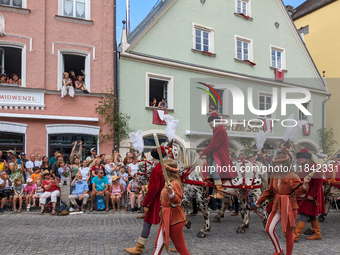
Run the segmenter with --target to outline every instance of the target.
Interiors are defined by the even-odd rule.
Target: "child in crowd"
[[[93,162],[91,169],[92,171],[92,177],[94,177],[98,176],[98,171],[102,169],[100,165],[100,159],[98,158],[96,158]]]
[[[144,186],[140,185],[138,182],[137,174],[136,172],[133,176],[133,178],[130,182],[127,188],[128,193],[130,194],[131,210],[132,214],[134,212],[134,208],[136,197],[138,200],[138,207],[137,212],[140,213],[141,213],[141,204],[143,197]]]
[[[127,212],[127,197],[126,188],[128,181],[128,174],[126,172],[126,167],[122,165],[120,167],[120,183],[122,184],[124,191],[123,195],[124,199],[125,207],[125,212]]]
[[[34,166],[33,168],[33,172],[34,172],[30,177],[33,181],[33,183],[37,182],[35,181],[39,179],[41,180],[42,179],[41,174],[41,170],[38,166]]]
[[[33,199],[33,205],[32,207],[35,207],[35,201],[34,197],[36,188],[36,185],[34,183],[32,178],[28,178],[26,182],[27,184],[24,189],[25,193],[26,204],[27,206],[27,211],[29,211],[31,207],[31,203],[32,197]],[[39,167],[38,170],[40,170]]]
[[[13,202],[14,212],[16,212],[20,213],[22,209],[23,198],[24,194],[24,186],[22,182],[21,178],[17,177],[18,178],[15,178],[13,187],[14,195]],[[19,209],[17,210],[16,208],[17,200],[19,200]]]
[[[113,212],[117,211],[114,209],[117,202],[117,210],[118,212],[122,211],[120,209],[120,203],[123,192],[124,194],[124,189],[122,184],[119,182],[119,178],[117,175],[113,175],[115,176],[112,176],[111,195],[111,197],[113,208]]]
[[[39,179],[37,179],[35,183],[36,185],[35,193],[33,197],[33,206],[31,207],[35,206],[35,201],[38,200],[38,202],[41,196],[44,192],[44,190],[42,186],[42,181]],[[40,207],[40,202],[39,205]]]
[[[57,162],[58,172],[61,178],[64,178],[71,175],[70,170],[70,168],[66,165],[64,161],[63,162],[62,160]]]

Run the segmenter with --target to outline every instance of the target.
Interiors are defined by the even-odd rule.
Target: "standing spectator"
[[[88,195],[89,189],[86,181],[83,181],[83,178],[81,174],[77,173],[71,184],[72,192],[71,196],[70,194],[69,197],[70,201],[75,209],[78,211],[81,209],[81,211],[85,212],[86,205],[89,198],[89,193]],[[82,205],[80,209],[79,206],[76,200],[82,201]]]
[[[58,170],[58,164],[57,166],[58,161],[63,161],[63,155],[59,153],[55,156],[56,161],[52,166],[50,171],[52,175],[55,179],[57,177],[61,178],[60,177]]]
[[[78,155],[75,151],[76,147],[78,143],[76,140],[74,143],[74,145],[71,151],[70,156],[70,164],[72,165],[74,160],[78,157],[80,161],[82,158],[82,141],[79,141],[79,146]]]
[[[61,98],[65,97],[67,94],[68,92],[69,94],[69,95],[72,99],[74,96],[74,88],[72,82],[73,81],[69,78],[69,74],[66,72],[64,72],[64,76],[62,80],[63,85],[62,87],[61,94]]]
[[[11,79],[9,80],[9,84],[13,84],[21,86],[21,80],[16,73],[14,73],[11,75]]]
[[[106,154],[100,154],[99,158],[100,156],[100,166],[103,170],[105,167],[106,163],[105,162],[105,158]],[[105,175],[105,172],[104,173]]]
[[[165,102],[165,98],[161,98],[163,99],[159,102],[158,107],[159,108],[167,109],[167,103]]]
[[[0,172],[4,170],[7,170],[8,166],[9,166],[6,160],[4,159],[3,158],[3,152],[4,151],[0,150]]]
[[[12,150],[8,150],[10,151],[7,151],[7,162],[8,164],[12,162],[12,158],[16,153],[16,152]]]
[[[120,211],[120,202],[123,192],[124,194],[124,189],[122,184],[119,182],[119,178],[117,175],[113,175],[115,176],[112,176],[111,195],[111,197],[113,208],[113,212],[117,211],[114,209],[117,202],[117,210],[119,213]]]
[[[125,169],[126,174],[127,172],[129,176],[128,178],[130,182],[133,178],[133,174],[132,176],[130,175],[131,171],[130,167],[129,166],[130,162],[129,164],[129,158],[127,157],[125,157],[123,162],[123,166],[124,164],[126,171]]]
[[[26,202],[27,207],[27,211],[29,211],[31,207],[31,203],[33,197],[33,205],[32,207],[35,207],[35,197],[34,197],[36,189],[36,185],[34,184],[33,179],[29,178],[27,180],[27,184],[24,189]]]
[[[36,156],[36,161],[35,161],[38,165],[40,167],[42,163],[42,157],[41,153],[37,153]]]
[[[127,166],[129,166],[129,173],[128,173],[133,179],[134,173],[135,175],[138,171],[138,160],[136,156],[133,156],[132,159],[132,163],[131,163]]]
[[[8,199],[8,210],[12,212],[12,208],[11,204],[13,200],[13,195],[14,195],[11,185],[12,187],[12,181],[11,181],[9,176],[4,172],[6,171],[2,171],[1,173],[0,171],[0,196],[2,197],[1,202],[0,213],[3,213],[3,208],[7,201]]]
[[[112,177],[113,175],[118,175],[119,173],[117,174],[116,171],[118,169],[117,167],[112,161],[111,157],[109,155],[107,156],[106,156],[104,161],[105,163],[104,172],[105,170],[105,175],[108,179],[108,185],[111,185],[112,183]]]
[[[35,155],[36,154],[32,153],[30,155],[30,160],[26,162],[26,179],[30,178],[31,174],[33,174],[33,167],[36,166],[40,167],[40,164],[35,161]]]
[[[52,206],[52,210],[51,214],[54,215],[56,214],[55,206],[56,208],[57,197],[60,196],[60,185],[57,179],[52,179],[51,174],[48,170],[45,170],[42,177],[46,179],[42,181],[42,185],[44,189],[44,193],[41,195],[40,200],[41,212],[40,210],[39,215],[42,215],[44,212],[44,207],[46,203],[46,199],[50,197],[51,197]]]
[[[80,89],[84,92],[82,93],[89,93],[87,89],[86,88],[85,81],[84,83],[83,78],[80,74],[79,76],[78,74],[77,79],[75,82],[75,89]]]
[[[33,180],[33,183],[37,182],[35,181],[39,179],[41,180],[42,179],[41,175],[41,171],[39,167],[36,166],[34,167],[33,168],[34,173],[32,174],[30,178]]]
[[[14,180],[17,178],[21,178],[22,182],[24,182],[24,169],[23,164],[18,164],[18,156],[16,155],[12,157],[12,161],[9,165],[9,168],[11,172],[11,176],[10,177],[12,182],[14,183]]]
[[[60,161],[58,161],[57,164],[58,168],[58,172],[60,176],[60,178],[64,178],[70,176],[70,174],[71,176],[70,169],[66,163],[62,160]]]
[[[79,160],[78,155],[74,160],[71,166],[70,165],[71,169],[71,176],[72,180],[75,179],[76,175],[78,172],[80,165],[80,158]]]
[[[91,155],[86,158],[86,159],[90,165],[92,162],[96,157],[96,152],[97,152],[96,148],[92,148],[90,151]]]
[[[21,178],[16,178],[14,181],[13,189],[14,193],[13,203],[14,211],[20,213],[22,209],[23,198],[24,194],[24,186],[22,181]],[[16,205],[18,199],[19,201],[19,210],[16,209]]]
[[[87,160],[83,160],[81,163],[82,166],[78,168],[78,175],[79,173],[82,177],[82,179],[84,182],[85,180],[88,185],[91,185],[91,183],[89,183],[89,180],[91,175],[90,171],[91,171],[89,167],[87,167],[88,163],[88,161]]]
[[[26,164],[28,161],[27,157],[26,159],[26,154],[23,152],[22,151],[19,155],[18,164],[20,165],[22,164],[24,168],[24,173],[26,173]]]
[[[132,153],[131,152],[127,152],[126,155],[126,156],[128,159],[128,164],[132,163]]]
[[[33,199],[33,206],[31,207],[35,207],[36,205],[36,199],[38,202],[40,198],[44,191],[43,187],[42,186],[42,180],[38,179],[35,184],[36,184],[36,188],[35,193]],[[39,205],[40,207],[40,202]]]
[[[109,203],[110,194],[108,186],[108,181],[106,176],[104,176],[104,172],[101,168],[98,172],[98,176],[95,176],[92,180],[92,190],[93,190],[91,194],[91,205],[90,212],[92,212],[93,211],[94,203],[96,196],[105,196],[106,211],[109,211],[108,203]]]
[[[72,81],[72,86],[75,87],[75,83],[77,80],[77,78],[74,70],[70,70],[69,72],[69,76]]]
[[[136,197],[138,200],[138,207],[137,212],[140,213],[141,213],[141,204],[143,197],[144,186],[140,185],[138,182],[137,174],[134,174],[133,179],[134,180],[131,180],[127,188],[128,193],[130,194],[131,210],[132,214],[134,211],[134,206]]]
[[[92,177],[94,177],[98,176],[98,171],[103,169],[101,168],[100,164],[100,160],[101,159],[97,158],[93,161],[93,166],[91,167],[92,173]]]
[[[58,151],[56,150],[55,149],[54,156],[52,156],[49,160],[50,165],[52,165],[57,162],[56,156],[58,155]]]
[[[126,189],[128,181],[128,174],[126,172],[126,167],[124,166],[120,166],[120,174],[119,172],[120,179],[120,183],[122,184],[124,191],[123,195],[124,197],[125,208],[125,212],[127,212],[127,194]]]
[[[50,164],[47,156],[43,156],[42,159],[42,163],[40,167],[41,171],[41,173],[46,170],[50,171],[51,169],[51,164]]]

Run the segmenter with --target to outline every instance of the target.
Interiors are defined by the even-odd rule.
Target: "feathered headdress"
[[[176,129],[177,125],[179,122],[179,120],[175,119],[170,115],[166,114],[168,115],[165,115],[164,119],[167,125],[167,127],[165,129],[165,133],[167,137],[169,142],[173,141],[175,138]]]
[[[295,139],[295,135],[296,135],[298,131],[302,129],[303,125],[307,124],[308,122],[304,120],[301,120],[297,121],[297,125],[295,126],[294,126],[296,121],[294,121],[294,114],[292,114],[287,118],[288,120],[285,125],[288,126],[285,131],[283,138],[284,142],[285,141],[291,140],[290,141]]]
[[[269,136],[271,134],[271,130],[269,129],[265,132],[262,130],[261,130],[255,135],[256,145],[256,146],[259,151],[262,150],[263,147],[266,140]]]
[[[135,133],[131,132],[129,135],[132,146],[134,149],[139,151],[139,153],[142,153],[144,149],[143,132],[142,130],[139,130]]]

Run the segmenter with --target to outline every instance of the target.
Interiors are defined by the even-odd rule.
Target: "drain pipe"
[[[322,101],[322,148],[324,152],[325,144],[324,138],[325,124],[325,106],[327,101],[331,99],[330,98],[332,94],[327,94],[327,98]]]

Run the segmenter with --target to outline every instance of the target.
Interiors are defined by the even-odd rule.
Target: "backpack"
[[[94,210],[98,211],[102,211],[105,210],[106,206],[105,208],[105,204],[104,197],[102,196],[97,196],[95,199],[94,206]]]
[[[60,204],[58,212],[58,215],[64,215],[62,216],[67,215],[68,215],[69,208],[64,201],[60,200]]]

